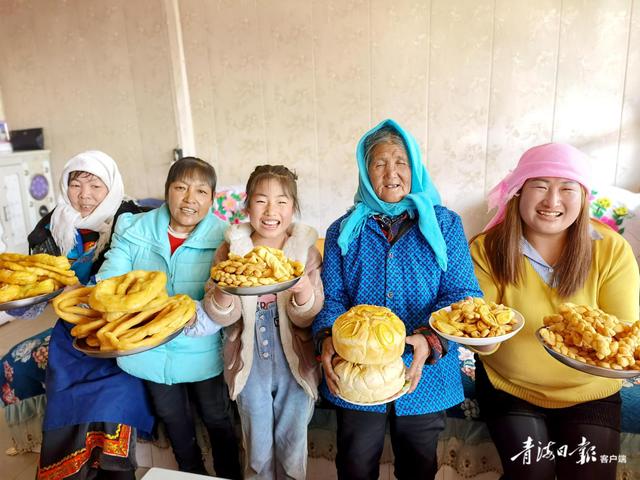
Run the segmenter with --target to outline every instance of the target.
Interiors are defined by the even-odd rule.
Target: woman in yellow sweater
[[[570,145],[553,143],[535,147],[524,153],[516,168],[489,193],[489,207],[498,207],[497,213],[482,233],[472,241],[471,250],[475,271],[486,299],[511,306],[525,315],[526,323],[522,331],[507,342],[477,349],[481,362],[477,362],[476,385],[480,407],[501,458],[504,471],[503,479],[534,480],[578,478],[604,480],[615,478],[616,463],[602,460],[618,454],[620,439],[620,381],[586,374],[565,366],[547,354],[535,337],[535,332],[542,324],[543,317],[556,312],[560,303],[569,302],[597,307],[629,323],[638,319],[640,283],[637,263],[629,245],[622,237],[604,225],[589,219],[588,161],[581,152]]]

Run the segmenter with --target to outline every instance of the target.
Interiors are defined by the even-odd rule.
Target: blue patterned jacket
[[[350,245],[347,255],[342,256],[337,241],[342,217],[333,223],[327,231],[322,277],[325,293],[325,305],[313,323],[313,335],[332,326],[336,318],[351,307],[360,304],[372,304],[388,307],[404,321],[409,336],[417,327],[427,325],[430,314],[434,311],[469,296],[481,297],[482,293],[477,282],[460,218],[457,214],[441,206],[435,206],[435,212],[447,246],[448,270],[444,273],[438,265],[434,253],[421,233],[416,223],[392,244],[388,242],[374,217],[368,219],[360,235]],[[450,342],[450,352],[433,365],[425,365],[420,383],[414,392],[395,400],[396,413],[401,416],[424,414],[444,410],[464,400],[456,343]],[[385,413],[387,406],[356,406],[331,395],[323,379],[320,391],[334,405],[344,408]],[[412,363],[411,347],[404,350],[403,361],[407,367]]]

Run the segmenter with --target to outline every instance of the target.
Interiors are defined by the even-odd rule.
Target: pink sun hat
[[[504,220],[507,203],[521,188],[527,179],[541,177],[552,177],[565,178],[578,182],[589,192],[590,176],[590,164],[587,156],[575,147],[564,143],[548,143],[528,149],[521,157],[516,168],[508,173],[489,193],[487,198],[488,210],[498,209],[495,215],[485,227],[483,231],[487,231]]]

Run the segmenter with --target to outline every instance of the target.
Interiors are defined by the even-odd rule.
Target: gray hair
[[[382,143],[388,143],[404,147],[405,153],[407,149],[404,141],[396,129],[390,126],[384,126],[366,138],[364,145],[365,155],[365,163],[367,167],[372,159],[372,152],[376,146]]]

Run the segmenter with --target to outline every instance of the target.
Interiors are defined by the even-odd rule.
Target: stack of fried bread
[[[481,298],[470,297],[464,300],[452,304],[449,311],[442,309],[433,313],[433,326],[439,331],[445,334],[461,337],[478,338],[497,337],[511,332],[517,322],[513,310],[503,305],[492,302],[486,302]]]
[[[263,246],[258,246],[242,257],[230,252],[228,259],[212,267],[211,272],[211,278],[223,287],[250,287],[276,284],[290,280],[303,274],[304,266],[301,262],[288,259],[281,250]]]
[[[405,346],[406,329],[404,323],[388,308],[370,305],[356,305],[337,318],[332,328],[332,338],[334,347],[338,356],[334,358],[333,365],[334,370],[339,379],[338,386],[340,395],[346,400],[359,403],[370,403],[382,401],[393,396],[403,388],[405,381],[405,367],[401,357]]]
[[[54,299],[52,303],[57,314],[63,319],[74,324],[71,333],[75,338],[84,339],[86,345],[104,352],[121,351],[154,346],[183,326],[192,318],[195,312],[195,303],[186,295],[176,295],[169,298],[166,292],[166,284],[167,278],[165,272],[136,270],[123,275],[101,281],[94,287],[85,287],[66,292]]]
[[[33,297],[53,292],[63,287],[77,284],[78,280],[70,266],[69,260],[64,256],[56,256],[45,254],[28,255],[13,253],[1,253],[0,258],[0,304],[16,300]]]
[[[548,346],[555,351],[571,358],[591,365],[618,370],[640,370],[640,320],[631,324],[622,322],[612,315],[608,314],[597,308],[569,303],[560,305],[558,314],[551,315],[544,317],[545,328],[540,329],[540,335]]]

